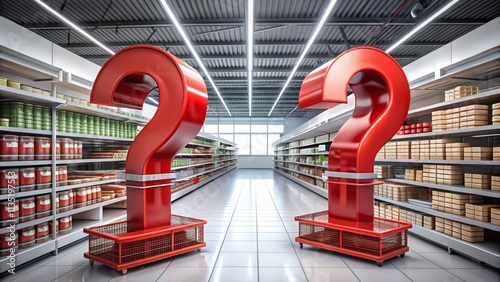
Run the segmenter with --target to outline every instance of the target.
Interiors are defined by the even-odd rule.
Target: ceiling
[[[271,117],[313,117],[320,111],[297,109],[299,89],[302,81],[308,73],[347,49],[355,46],[368,45],[385,49],[404,35],[413,27],[437,10],[447,4],[449,0],[422,0],[430,3],[416,19],[411,16],[410,11],[419,0],[338,0],[328,19],[271,115]],[[247,16],[246,0],[168,0],[225,101],[233,117],[249,117],[246,24]],[[331,0],[255,0],[253,79],[252,117],[267,117],[273,104],[278,96],[326,7]],[[61,13],[114,51],[133,44],[149,44],[162,47],[187,62],[205,76],[158,0],[114,0],[44,0],[47,4]],[[406,65],[465,34],[500,15],[500,0],[463,0],[391,53],[402,66]],[[63,23],[32,1],[0,0],[0,16],[7,18],[33,31],[47,39],[101,66],[109,56],[105,51]],[[209,95],[209,109],[206,116],[228,117],[229,115],[206,78]]]

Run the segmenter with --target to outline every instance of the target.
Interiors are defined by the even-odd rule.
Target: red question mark
[[[197,71],[173,55],[159,48],[146,45],[137,45],[122,49],[108,60],[101,69],[94,83],[91,93],[91,102],[102,105],[141,109],[148,95],[153,89],[158,88],[159,94],[159,104],[156,113],[131,144],[127,155],[125,171],[127,178],[127,220],[128,232],[163,226],[171,225],[171,176],[171,163],[176,154],[180,150],[196,136],[204,122],[208,103],[207,90],[205,83]]]
[[[299,97],[299,108],[329,108],[338,103],[347,103],[347,87],[351,86],[355,96],[355,106],[352,116],[341,128],[331,144],[328,159],[328,185],[329,217],[359,222],[373,221],[373,169],[375,156],[382,146],[394,136],[407,116],[410,102],[410,91],[408,82],[403,70],[393,58],[383,51],[372,47],[357,47],[344,52],[335,59],[315,70],[306,77],[301,87]]]

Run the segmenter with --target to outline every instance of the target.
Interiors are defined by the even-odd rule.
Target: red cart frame
[[[301,248],[305,244],[374,261],[381,267],[385,260],[398,256],[404,257],[405,252],[409,251],[408,243],[407,230],[413,226],[409,223],[374,217],[373,222],[353,222],[329,218],[328,211],[322,211],[314,213],[295,217],[295,220],[299,222],[299,236],[294,240],[299,243]]]
[[[91,265],[96,261],[115,269],[123,274],[127,274],[128,268],[134,267],[177,255],[195,250],[199,251],[207,245],[204,241],[204,226],[207,222],[206,221],[177,215],[171,215],[172,224],[168,226],[154,228],[127,233],[127,222],[125,221],[99,226],[84,229],[84,232],[89,234],[89,252],[84,253],[84,257],[88,259]]]

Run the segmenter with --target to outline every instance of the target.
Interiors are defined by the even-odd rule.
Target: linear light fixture
[[[42,1],[40,0],[35,0],[35,2],[64,22],[78,32],[97,45],[103,49],[111,55],[115,55],[115,52],[82,29],[75,24],[71,21],[55,10],[53,9]]]
[[[156,105],[160,105],[159,104],[157,101],[150,97],[147,97],[148,99],[149,100],[156,104]]]
[[[294,67],[293,68],[281,91],[267,116],[271,115],[274,109],[287,87],[293,77],[308,51],[309,50],[320,31],[327,19],[335,4],[338,0],[331,0],[327,8],[321,18],[312,35]]]
[[[432,15],[424,21],[418,25],[409,32],[386,50],[386,54],[391,52],[416,33],[426,26],[436,18],[452,7],[454,5],[460,1],[458,0],[453,0]]]
[[[181,26],[179,22],[175,16],[173,11],[166,2],[166,0],[160,0],[160,2],[167,13],[169,18],[172,22],[188,47],[190,51],[195,58],[197,62],[209,81],[229,115],[232,116],[226,104],[221,95],[212,78],[208,72],[205,66],[201,60],[198,54],[194,48],[187,35]]]
[[[248,5],[247,10],[248,10],[247,27],[247,57],[248,79],[248,98],[249,115],[251,118],[252,112],[252,96],[253,86],[252,82],[253,78],[253,45],[254,37],[253,39],[254,31],[254,0],[247,0]]]

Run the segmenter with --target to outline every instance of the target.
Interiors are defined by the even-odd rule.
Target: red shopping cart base
[[[295,240],[302,248],[304,244],[374,261],[381,267],[385,260],[398,256],[403,257],[409,250],[407,243],[407,230],[413,226],[409,223],[379,218],[374,218],[373,222],[355,222],[330,218],[327,211],[323,211],[295,217],[295,220],[299,222],[299,236]]]
[[[84,229],[84,232],[89,234],[89,252],[84,253],[84,257],[88,259],[91,265],[96,261],[115,269],[123,274],[127,273],[128,269],[134,267],[195,250],[201,251],[201,248],[206,246],[203,234],[203,227],[207,222],[204,220],[195,219],[176,215],[172,215],[171,218],[172,225],[132,232],[127,233],[127,222],[118,222],[106,225],[93,227]]]

